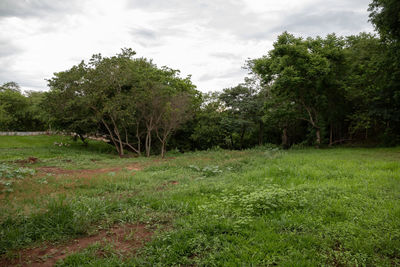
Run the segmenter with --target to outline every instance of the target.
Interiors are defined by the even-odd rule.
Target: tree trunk
[[[246,129],[246,128],[245,126],[242,130],[242,131],[240,139],[240,148],[242,151],[243,147],[243,144],[244,136]]]
[[[139,131],[139,125],[137,125],[136,131],[136,135],[138,143],[138,155],[141,156],[141,143]]]
[[[319,148],[321,143],[320,128],[318,125],[318,116],[317,112],[314,108],[306,106],[304,103],[304,101],[302,101],[303,105],[307,112],[309,116],[309,119],[306,121],[310,122],[310,123],[315,130],[316,128],[316,148]]]
[[[114,132],[116,135],[117,136],[120,148],[119,155],[120,157],[124,156],[124,154],[123,143],[117,126],[115,122],[113,117],[111,116],[109,117],[111,118],[114,128]]]
[[[148,130],[146,136],[145,144],[146,156],[148,157],[150,156],[151,144],[151,131]]]
[[[333,143],[333,127],[331,122],[330,127],[330,135],[329,146],[331,147]]]
[[[166,143],[165,145],[165,140],[161,142],[162,146],[161,147],[161,157],[164,158],[165,156],[165,149]]]
[[[262,121],[260,121],[259,124],[259,131],[258,142],[260,146],[263,144],[263,135],[264,125]]]
[[[128,135],[128,133],[126,127],[124,127],[125,133],[125,143],[122,144],[124,145],[131,149],[132,151],[133,152],[139,155],[137,156],[140,156],[140,146],[139,149],[134,148],[129,142]]]
[[[82,134],[78,134],[81,141],[82,141],[85,147],[86,145],[87,147],[88,143],[85,138]]]
[[[284,149],[288,149],[289,146],[288,145],[287,127],[286,126],[283,130],[282,135],[282,146]]]
[[[107,123],[103,120],[105,119],[101,119],[104,125],[108,131],[110,135],[110,137],[116,149],[118,154],[121,155],[119,149],[119,147],[116,142],[113,136],[113,134]]]
[[[321,144],[320,128],[316,128],[316,148],[319,148]]]

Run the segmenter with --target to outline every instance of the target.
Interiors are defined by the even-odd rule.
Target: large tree
[[[395,40],[400,41],[400,1],[396,0],[373,0],[369,6],[370,16],[370,20],[374,25],[376,29],[380,34],[383,39],[388,40]]]
[[[333,35],[329,35],[324,39],[319,37],[313,38],[302,39],[285,32],[277,38],[279,39],[274,43],[274,49],[270,51],[268,55],[258,59],[253,60],[251,64],[254,73],[258,75],[262,80],[264,84],[270,86],[272,93],[282,99],[299,107],[300,114],[299,118],[308,122],[312,128],[315,134],[315,143],[318,148],[322,142],[323,136],[321,132],[325,129],[326,119],[325,115],[327,110],[334,113],[334,110],[328,110],[332,105],[332,101],[331,96],[340,91],[343,86],[341,82],[343,69],[343,40]]]
[[[84,89],[84,85],[86,81],[85,75],[87,74],[86,64],[82,62],[68,70],[60,72],[54,74],[54,77],[47,81],[51,91],[45,93],[42,103],[43,109],[46,111],[48,118],[47,118],[50,129],[55,130],[64,131],[77,134],[85,144],[85,135],[96,132],[98,123],[94,118],[90,109],[86,102]]]
[[[48,109],[53,112],[54,120],[60,128],[80,133],[96,132],[107,135],[119,155],[123,158],[126,148],[140,155],[142,150],[141,143],[144,135],[146,156],[150,155],[153,135],[160,137],[163,156],[165,152],[165,146],[171,133],[184,121],[178,111],[189,113],[176,99],[181,96],[181,100],[194,97],[197,92],[189,77],[183,79],[179,75],[179,71],[170,69],[165,67],[159,68],[150,61],[144,58],[133,58],[135,52],[130,49],[123,49],[121,53],[111,57],[104,57],[99,54],[94,55],[88,63],[83,62],[64,72],[57,73],[49,82],[51,90],[47,95]],[[171,115],[174,118],[166,118]]]
[[[375,82],[380,88],[378,97],[374,104],[374,109],[379,116],[379,120],[385,121],[386,124],[383,137],[384,143],[392,145],[400,142],[400,54],[400,1],[396,0],[373,0],[369,7],[370,15],[370,19],[379,33],[385,48],[381,51],[380,72]]]

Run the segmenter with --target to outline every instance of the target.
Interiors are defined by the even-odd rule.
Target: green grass
[[[261,266],[393,266],[400,265],[400,148],[374,149],[341,148],[320,150],[311,149],[284,151],[264,147],[243,151],[210,151],[186,153],[161,162],[157,157],[120,159],[106,149],[99,149],[103,144],[91,143],[87,149],[78,144],[67,147],[56,147],[52,145],[55,137],[32,137],[30,144],[37,142],[36,146],[25,147],[21,144],[18,150],[6,148],[0,136],[1,150],[12,156],[8,159],[2,155],[3,164],[11,164],[16,159],[37,156],[42,160],[28,167],[34,169],[44,165],[58,166],[67,169],[80,169],[101,168],[136,163],[142,166],[143,170],[134,172],[127,169],[111,173],[101,173],[90,179],[85,179],[78,176],[62,176],[27,177],[16,182],[13,193],[4,193],[0,201],[0,253],[12,258],[18,249],[40,245],[44,242],[62,242],[90,234],[115,224],[140,222],[157,231],[153,240],[140,249],[136,257],[125,259],[111,247],[94,246],[74,254],[59,262],[58,266],[156,266],[181,265],[226,266],[250,265]],[[15,145],[24,143],[14,136],[15,141],[6,141]],[[100,258],[97,250],[106,251]]]
[[[25,148],[30,148],[47,147],[53,145],[54,142],[67,142],[71,141],[71,138],[67,136],[53,135],[41,135],[37,136],[0,136],[0,149]]]

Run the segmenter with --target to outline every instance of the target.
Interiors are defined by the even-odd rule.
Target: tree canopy
[[[268,143],[281,144],[285,149],[295,144],[320,146],[341,144],[347,142],[378,145],[398,145],[400,141],[400,2],[396,0],[373,0],[369,6],[370,18],[379,35],[364,33],[342,37],[333,33],[323,37],[303,37],[284,32],[278,36],[271,49],[262,57],[248,60],[245,67],[250,71],[244,82],[222,90],[201,94],[191,81],[191,77],[181,77],[179,71],[166,67],[158,67],[149,59],[137,57],[133,49],[124,49],[118,54],[109,58],[96,53],[88,62],[83,61],[67,70],[56,73],[48,82],[50,92],[22,92],[17,82],[9,82],[0,86],[0,131],[49,129],[75,133],[86,143],[86,136],[97,135],[106,136],[122,158],[128,151],[149,156],[156,151],[164,156],[167,149],[176,148],[182,151],[218,147],[230,149],[243,149]]]

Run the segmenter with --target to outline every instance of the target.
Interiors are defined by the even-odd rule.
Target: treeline
[[[42,101],[44,96],[44,92],[36,92],[30,91],[23,94],[18,84],[14,82],[7,82],[0,86],[0,131],[39,131],[47,128],[46,125],[47,115],[41,106]]]
[[[189,77],[181,78],[178,71],[165,67],[160,68],[145,58],[134,58],[135,52],[130,49],[123,49],[121,53],[112,57],[93,56],[89,62],[82,62],[68,70],[57,73],[48,82],[50,92],[22,94],[15,83],[4,84],[0,90],[0,130],[37,130],[47,128],[77,133],[85,143],[85,135],[94,134],[106,135],[121,157],[129,150],[139,155],[157,153],[164,155],[167,148],[177,148],[181,151],[219,147],[231,149],[243,149],[267,143],[279,144],[286,148],[294,144],[328,146],[350,142],[389,146],[400,144],[400,35],[399,26],[400,2],[393,0],[374,0],[370,6],[370,17],[380,36],[366,33],[346,37],[342,37],[331,34],[325,37],[303,38],[284,32],[277,38],[272,49],[263,57],[250,60],[246,64],[249,74],[244,83],[218,92],[203,94],[196,90]]]
[[[329,35],[325,38],[297,38],[290,34],[284,32],[274,44],[274,48],[264,57],[250,61],[249,66],[252,71],[260,80],[266,91],[266,104],[267,112],[263,120],[283,131],[282,141],[283,145],[287,146],[296,141],[290,136],[300,127],[308,127],[307,132],[312,135],[303,136],[303,140],[309,144],[313,143],[317,146],[324,144],[330,145],[347,141],[361,141],[365,140],[388,145],[399,144],[400,123],[399,72],[400,54],[398,50],[372,35],[363,33],[345,38],[334,35]],[[310,136],[314,135],[313,142]]]

